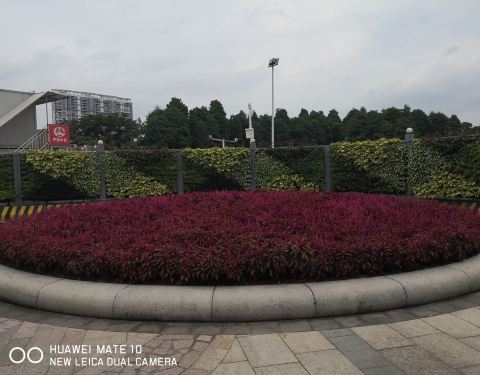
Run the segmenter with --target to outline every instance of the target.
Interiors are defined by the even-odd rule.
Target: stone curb
[[[90,282],[64,279],[30,273],[0,265],[0,300],[24,306],[62,313],[100,318],[142,320],[174,321],[252,321],[313,318],[366,313],[429,303],[470,293],[480,290],[480,254],[464,261],[433,268],[393,275],[336,281],[288,284],[241,286],[190,286],[134,285]]]

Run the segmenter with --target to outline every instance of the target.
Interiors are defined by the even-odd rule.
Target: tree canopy
[[[208,107],[203,106],[190,109],[178,98],[172,98],[165,108],[157,107],[147,115],[144,124],[116,116],[95,115],[86,117],[72,124],[72,139],[78,144],[96,143],[96,139],[102,139],[111,147],[118,148],[139,145],[143,147],[159,148],[210,147],[219,145],[209,140],[209,134],[215,138],[240,139],[236,145],[247,146],[244,129],[248,127],[248,116],[243,110],[228,117],[221,102],[213,99]],[[414,129],[416,137],[432,137],[480,133],[480,127],[473,127],[471,123],[463,122],[455,115],[448,116],[439,112],[426,113],[420,109],[412,109],[406,105],[402,108],[389,107],[380,111],[354,108],[342,119],[337,110],[331,109],[326,116],[323,111],[312,111],[302,108],[296,117],[290,117],[285,109],[277,108],[275,118],[275,146],[297,146],[329,144],[335,142],[397,137],[401,138],[409,127]],[[269,147],[271,143],[271,116],[266,114],[259,115],[254,112],[252,118],[258,147]]]
[[[108,148],[126,148],[136,146],[141,127],[141,120],[135,121],[123,116],[112,114],[96,114],[86,116],[71,122],[71,142],[80,146],[87,145],[92,145],[96,144],[98,140],[103,140]]]

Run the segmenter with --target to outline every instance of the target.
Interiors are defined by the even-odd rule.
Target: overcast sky
[[[131,1],[113,0],[51,1],[0,0],[0,88],[30,91],[60,88],[129,97],[133,100],[135,117],[143,117],[157,105],[164,107],[172,96],[180,97],[189,107],[208,105],[211,99],[220,99],[229,115],[246,109],[249,101],[258,113],[269,113],[271,104],[271,73],[267,66],[269,58],[279,56],[280,62],[276,74],[276,107],[286,108],[292,117],[302,108],[326,111],[335,108],[344,116],[353,106],[379,110],[389,106],[401,107],[405,104],[428,111],[442,111],[449,115],[456,114],[464,121],[480,124],[480,2],[476,0],[308,0],[217,0],[141,0]]]

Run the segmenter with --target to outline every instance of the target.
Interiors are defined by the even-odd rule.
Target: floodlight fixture
[[[268,67],[272,67],[277,66],[279,62],[279,58],[272,58],[269,60],[269,64]]]

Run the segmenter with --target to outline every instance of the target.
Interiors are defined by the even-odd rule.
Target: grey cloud
[[[51,88],[82,90],[131,97],[134,103],[135,116],[143,117],[157,105],[164,106],[172,96],[180,96],[188,106],[207,105],[213,99],[220,99],[229,114],[236,112],[251,102],[257,113],[270,113],[270,71],[266,66],[269,57],[278,56],[280,60],[276,75],[276,106],[285,108],[293,115],[303,108],[327,111],[334,107],[343,115],[353,107],[365,106],[371,109],[380,109],[384,106],[409,104],[413,107],[455,113],[463,120],[480,124],[479,89],[480,43],[479,2],[475,0],[452,2],[448,0],[407,0],[396,2],[377,0],[356,1],[352,0],[321,1],[311,0],[248,0],[235,1],[209,0],[162,1],[140,0],[135,3],[123,0],[68,2],[61,0],[42,2],[25,0],[20,2],[9,1],[2,4],[2,14],[9,14],[0,25],[0,43],[2,50],[0,61],[0,88],[38,91]]]

